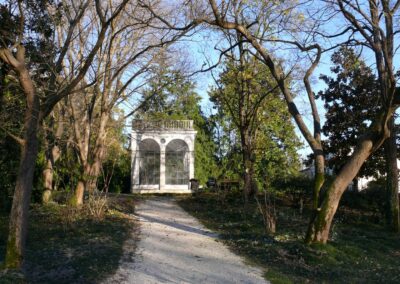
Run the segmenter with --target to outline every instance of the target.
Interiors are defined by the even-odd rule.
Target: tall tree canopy
[[[251,43],[251,53],[267,66],[283,95],[290,113],[313,152],[315,159],[315,175],[313,205],[313,212],[305,239],[307,243],[326,243],[329,238],[330,229],[342,195],[363,164],[392,134],[393,115],[400,104],[400,93],[395,76],[394,55],[399,45],[397,35],[400,30],[396,20],[399,14],[399,3],[386,0],[370,1],[362,6],[358,1],[336,0],[319,2],[321,8],[300,5],[295,1],[258,1],[254,2],[242,1],[221,1],[209,0],[207,7],[195,5],[192,0],[191,15],[200,23],[204,23],[220,30],[222,34],[239,33],[245,41]],[[321,122],[310,79],[321,58],[323,50],[322,44],[327,42],[332,43],[331,38],[344,39],[344,44],[355,44],[368,48],[374,56],[380,93],[374,93],[375,97],[380,97],[381,109],[364,134],[360,135],[357,145],[336,177],[326,185],[328,189],[324,195],[320,197],[320,189],[325,183],[325,162],[321,137]],[[308,98],[308,105],[311,111],[313,122],[313,130],[307,125],[294,100],[294,91],[288,83],[291,73],[297,68],[303,70],[302,82]],[[333,20],[340,24],[338,29],[328,29],[334,33],[328,33],[320,28]],[[290,57],[291,64],[285,64],[281,57]],[[393,195],[397,189],[396,184],[391,184]],[[397,171],[397,165],[392,161],[390,167]],[[222,54],[227,50],[226,44],[224,47],[219,46]],[[276,51],[288,51],[280,57]],[[308,13],[309,17],[304,17],[304,12]],[[332,44],[329,49],[338,47]]]
[[[320,91],[318,95],[324,102],[324,106],[326,110],[326,121],[323,127],[323,133],[327,138],[325,146],[325,154],[328,158],[329,167],[334,168],[337,173],[356,146],[359,136],[366,131],[372,121],[379,111],[380,107],[379,97],[374,97],[373,93],[379,92],[379,86],[376,77],[371,69],[355,54],[354,50],[343,46],[341,49],[333,54],[331,59],[334,66],[330,69],[336,78],[325,75],[321,75],[321,79],[327,84],[328,88],[324,91]],[[383,149],[380,149],[371,156],[363,166],[358,174],[360,176],[372,176],[383,175],[386,171]]]
[[[244,188],[248,196],[251,191],[251,187],[255,179],[263,183],[266,179],[270,181],[290,175],[297,171],[299,165],[297,151],[300,144],[296,134],[284,101],[268,69],[253,57],[243,53],[238,60],[233,55],[224,62],[224,68],[217,81],[217,86],[210,93],[211,100],[215,103],[220,121],[225,136],[235,135],[236,139],[226,139],[227,143],[237,142],[237,146],[233,145],[226,147],[229,151],[222,158],[241,159],[240,175],[244,178]],[[240,152],[240,157],[235,156],[233,152]]]
[[[375,93],[380,93],[379,83],[371,68],[367,66],[363,60],[356,56],[353,50],[347,47],[343,47],[332,55],[332,62],[336,65],[330,69],[336,77],[321,76],[328,86],[326,90],[318,93],[325,102],[326,116],[327,120],[323,128],[323,132],[328,138],[325,148],[325,154],[329,157],[328,162],[330,166],[334,168],[336,173],[340,171],[346,160],[353,152],[361,135],[367,130],[373,120],[382,110],[381,97],[374,97]],[[381,148],[377,149],[363,165],[358,173],[358,176],[373,176],[377,177],[386,175],[387,187],[386,193],[387,207],[387,222],[395,232],[400,230],[398,196],[398,181],[396,132],[395,120],[392,118],[391,135]]]

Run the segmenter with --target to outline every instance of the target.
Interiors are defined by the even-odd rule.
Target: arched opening
[[[155,185],[159,184],[160,180],[160,147],[157,142],[151,139],[145,139],[139,143],[139,185]]]
[[[175,139],[168,143],[166,147],[166,160],[165,164],[166,170],[166,184],[173,185],[183,185],[189,183],[189,176],[190,154],[188,146],[184,140]]]

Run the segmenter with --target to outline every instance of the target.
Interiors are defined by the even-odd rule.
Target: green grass
[[[82,210],[76,210],[68,207],[55,204],[45,206],[37,205],[32,206],[29,233],[27,243],[26,260],[23,269],[27,283],[97,283],[114,274],[117,269],[123,253],[123,244],[137,228],[137,224],[125,213],[132,213],[134,208],[133,199],[129,198],[113,198],[110,209],[101,220],[97,220],[87,214]],[[0,262],[4,256],[8,222],[7,217],[3,216],[0,219]],[[23,283],[22,280],[15,281],[20,276],[9,274],[2,277],[1,283]]]
[[[269,236],[264,232],[262,219],[253,202],[245,208],[240,194],[230,194],[222,204],[215,194],[205,193],[199,195],[180,199],[179,204],[187,211],[198,218],[209,228],[218,232],[225,243],[234,251],[243,256],[249,261],[265,268],[265,278],[273,283],[400,283],[400,239],[399,234],[390,233],[381,225],[363,221],[365,218],[355,218],[355,214],[341,209],[332,229],[332,240],[326,245],[304,245],[303,238],[308,222],[308,213],[300,214],[297,209],[286,206],[278,206],[277,233],[273,236]]]

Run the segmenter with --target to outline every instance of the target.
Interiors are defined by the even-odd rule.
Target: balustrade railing
[[[171,130],[193,130],[193,120],[159,120],[155,121],[149,120],[141,120],[135,119],[137,120],[133,120],[133,128],[139,130],[164,130],[162,129]]]

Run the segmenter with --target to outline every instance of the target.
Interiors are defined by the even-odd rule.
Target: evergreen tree
[[[331,78],[327,76],[321,76],[329,87],[324,91],[320,92],[319,96],[324,100],[327,120],[322,132],[329,137],[325,148],[330,157],[329,161],[335,170],[339,171],[344,164],[346,159],[355,148],[360,136],[366,131],[371,122],[382,111],[379,106],[383,104],[378,100],[382,97],[373,95],[380,92],[379,83],[372,71],[365,63],[356,56],[353,50],[346,47],[343,47],[332,55],[332,62],[336,65],[331,69],[337,78]],[[397,162],[398,152],[396,142],[394,118],[389,125],[392,134],[386,140],[381,148],[376,150],[360,169],[358,176],[379,176],[386,175],[386,221],[394,231],[400,231],[398,184],[398,175]]]
[[[285,103],[278,90],[274,86],[272,78],[267,68],[255,59],[243,54],[239,59],[229,58],[225,63],[224,69],[217,82],[219,88],[214,88],[209,94],[217,109],[220,125],[225,136],[225,140],[219,139],[224,143],[229,143],[221,146],[225,149],[225,157],[221,157],[222,161],[227,160],[224,164],[231,166],[236,165],[236,173],[244,177],[244,189],[247,195],[251,194],[252,189],[247,188],[252,186],[256,180],[260,183],[270,182],[275,179],[283,178],[296,172],[299,166],[297,151],[300,143],[296,135]],[[238,159],[242,163],[237,163]],[[224,169],[229,171],[233,169]]]
[[[337,76],[334,78],[322,74],[321,79],[329,86],[326,90],[320,91],[318,95],[324,102],[324,106],[326,110],[326,121],[323,128],[323,134],[329,138],[325,141],[325,154],[328,159],[329,166],[335,170],[335,172],[339,171],[344,163],[355,147],[359,136],[365,132],[371,122],[378,113],[380,103],[374,100],[379,99],[380,96],[372,96],[372,92],[379,92],[379,86],[375,76],[370,68],[360,59],[356,55],[353,50],[346,47],[343,47],[332,55],[332,63],[336,65],[330,69]],[[358,175],[361,176],[374,176],[386,174],[385,161],[383,149],[379,149],[365,162]]]
[[[169,119],[172,120],[183,120],[188,119],[194,121],[194,127],[197,132],[195,143],[195,178],[199,180],[201,184],[205,184],[209,176],[214,176],[217,169],[215,155],[215,144],[212,138],[212,128],[210,119],[206,117],[202,111],[200,106],[201,98],[195,91],[195,84],[183,75],[181,71],[168,68],[159,68],[151,80],[148,87],[143,94],[142,99],[142,107],[137,114],[137,118],[153,120]]]

